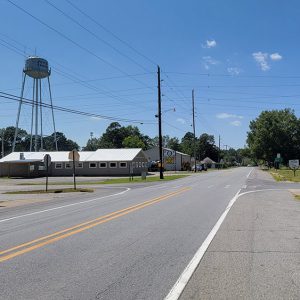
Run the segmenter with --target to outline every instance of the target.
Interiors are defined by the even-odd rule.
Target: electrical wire
[[[144,120],[128,119],[117,117],[108,116],[92,113],[76,110],[64,107],[58,106],[53,106],[54,110],[81,115],[109,120],[116,121],[124,122],[137,123],[142,124],[140,123],[147,124],[153,124],[155,123],[149,120]],[[14,95],[8,93],[0,92],[0,97],[3,98],[12,100],[17,102],[21,102],[27,105],[33,106],[33,103],[31,99],[24,98],[20,99],[18,96]],[[48,108],[52,108],[52,106],[49,104],[42,102],[40,105],[43,107]]]

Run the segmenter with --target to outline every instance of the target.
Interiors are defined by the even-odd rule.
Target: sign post
[[[47,153],[44,157],[44,165],[46,169],[46,193],[48,190],[48,179],[49,171],[49,167],[51,164],[51,156],[48,154]]]
[[[290,170],[291,168],[294,172],[294,178],[296,174],[296,171],[299,167],[299,160],[289,160],[289,164]]]
[[[72,160],[73,166],[73,178],[74,190],[76,190],[76,181],[75,166],[75,162],[78,161],[79,161],[80,157],[79,152],[75,149],[69,152],[69,160]]]

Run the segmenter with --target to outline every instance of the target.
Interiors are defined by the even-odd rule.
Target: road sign
[[[175,151],[173,150],[169,150],[165,149],[164,152],[164,156],[169,157],[171,157],[175,155]]]
[[[289,160],[289,167],[292,169],[298,169],[299,167],[299,160]]]
[[[44,166],[48,166],[48,168],[51,164],[51,156],[48,154],[47,153],[44,157]]]
[[[80,160],[80,156],[79,152],[75,149],[71,151],[70,150],[68,157],[68,159],[74,161],[78,161]]]

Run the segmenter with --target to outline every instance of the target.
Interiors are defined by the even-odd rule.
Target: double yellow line
[[[42,247],[53,243],[89,229],[101,224],[105,223],[138,210],[169,198],[180,194],[191,189],[187,187],[161,196],[141,203],[136,205],[131,206],[121,210],[119,210],[103,216],[74,226],[39,238],[13,247],[6,250],[0,251],[0,263]]]

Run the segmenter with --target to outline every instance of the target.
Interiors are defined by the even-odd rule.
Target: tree
[[[144,142],[137,136],[129,136],[125,138],[122,143],[123,147],[128,148],[144,148],[145,146]]]
[[[215,161],[219,160],[218,159],[218,149],[215,144],[214,136],[206,133],[203,133],[199,138],[197,145],[197,155],[196,155],[198,159],[203,159],[206,157],[208,157]]]
[[[4,155],[6,155],[12,151],[13,141],[14,141],[15,127],[13,126],[8,126],[10,127],[2,128],[1,131],[2,133],[3,131]],[[20,128],[19,128],[16,140],[15,149],[15,151],[24,151],[29,150],[29,143],[30,141],[28,133],[24,130]],[[2,139],[2,135],[1,133],[1,137]]]
[[[194,156],[194,134],[190,132],[187,132],[184,136],[181,141],[181,148],[183,152],[189,155]]]
[[[295,158],[299,158],[300,148],[300,122],[295,115],[293,110],[287,109],[281,110],[263,111],[256,119],[250,122],[250,131],[248,132],[247,141],[251,152],[255,158],[269,162],[273,162],[277,154],[280,153],[285,163],[290,159]]]
[[[99,144],[99,139],[95,138],[90,138],[87,143],[87,145],[82,149],[85,151],[96,151],[99,147],[100,149]]]
[[[181,146],[178,138],[174,137],[173,137],[171,138],[170,138],[167,144],[167,148],[169,148],[176,151],[180,151],[181,150]]]
[[[70,151],[74,149],[80,150],[79,149],[80,147],[79,146],[76,142],[70,139],[67,139],[63,132],[56,132],[56,136],[58,148],[59,151]],[[44,138],[43,140],[44,144],[44,149],[50,151],[55,151],[56,149],[54,139],[54,133],[49,136]]]

